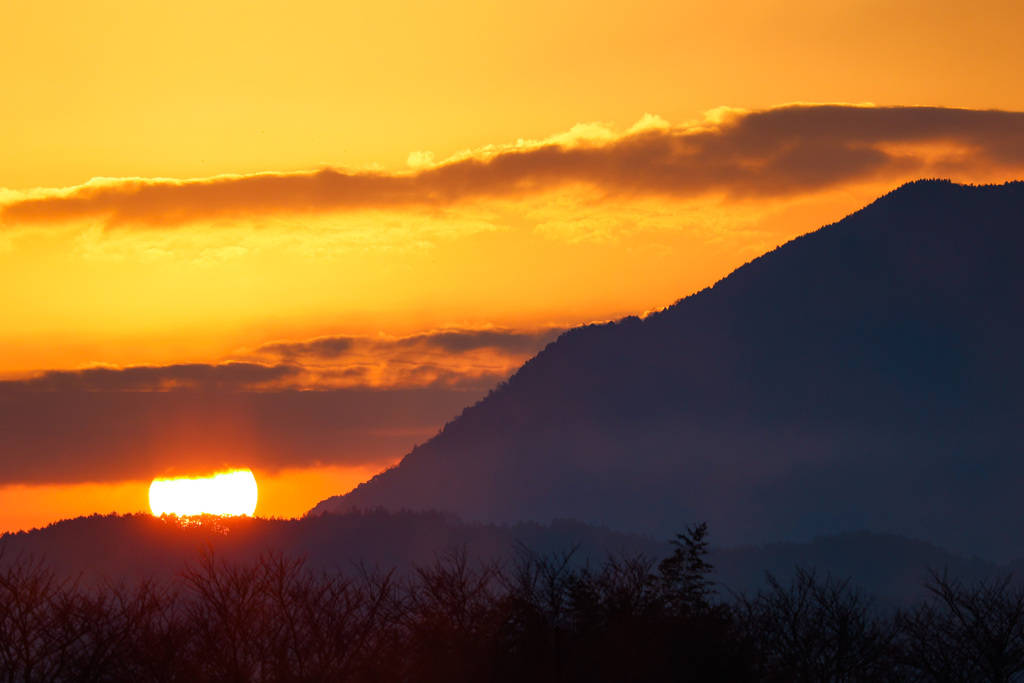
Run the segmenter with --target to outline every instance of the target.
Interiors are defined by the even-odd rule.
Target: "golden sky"
[[[4,101],[0,125],[0,532],[82,514],[140,510],[150,477],[234,466],[253,466],[262,487],[258,514],[294,516],[395,462],[568,327],[664,307],[790,238],[837,220],[909,179],[944,176],[962,182],[997,182],[1024,177],[1023,6],[1020,2],[746,0],[733,2],[542,3],[134,2],[43,2],[6,2],[0,27]]]

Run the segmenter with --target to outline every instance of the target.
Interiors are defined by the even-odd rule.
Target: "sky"
[[[251,466],[261,487],[257,515],[292,517],[396,463],[569,327],[663,308],[794,237],[838,220],[905,182],[928,176],[984,184],[1024,178],[1023,4],[1016,2],[797,0],[482,3],[457,0],[417,2],[59,2],[5,2],[0,38],[4,103],[0,115],[0,532],[24,529],[83,514],[146,511],[149,480]]]

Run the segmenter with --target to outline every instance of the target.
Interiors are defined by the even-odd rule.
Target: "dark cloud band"
[[[27,379],[0,381],[0,485],[143,479],[169,471],[239,466],[256,467],[267,470],[323,464],[373,465],[391,462],[434,434],[442,424],[481,397],[515,367],[558,335],[561,329],[523,331],[492,329],[446,329],[402,337],[338,336],[263,345],[253,353],[268,362],[237,362],[51,370]],[[467,354],[485,350],[498,358],[493,367],[464,362]],[[390,385],[380,388],[368,386],[381,380],[381,368]]]
[[[818,190],[846,182],[901,174],[953,172],[993,166],[1024,169],[1024,113],[928,107],[861,107],[838,105],[794,105],[762,111],[733,114],[713,123],[694,127],[648,127],[600,141],[538,143],[461,157],[410,173],[355,172],[331,169],[305,173],[234,176],[190,181],[130,180],[91,183],[71,190],[16,200],[1,208],[0,221],[9,224],[99,217],[111,225],[170,226],[216,217],[259,215],[269,213],[310,213],[367,208],[400,208],[415,205],[446,205],[482,197],[518,196],[574,183],[589,185],[609,195],[663,195],[689,197],[718,192],[733,196],[778,196]],[[954,145],[959,152],[936,162],[914,145]]]
[[[96,367],[79,370],[51,370],[29,379],[0,381],[0,393],[35,391],[57,392],[64,391],[156,391],[178,389],[211,390],[254,390],[297,377],[301,369],[291,366],[233,362],[219,364],[180,364],[164,366],[135,366],[123,368]]]
[[[463,408],[481,398],[484,392],[434,388],[378,391],[364,389],[262,392],[213,391],[185,392],[66,391],[0,392],[0,486],[11,484],[71,483],[138,480],[172,472],[203,472],[223,467],[253,467],[266,471],[321,465],[384,465],[404,455],[414,445],[427,439]]]

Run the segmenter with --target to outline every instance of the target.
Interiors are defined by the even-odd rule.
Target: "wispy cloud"
[[[565,328],[549,328],[527,331],[498,328],[445,328],[401,337],[381,335],[375,336],[344,335],[319,337],[311,340],[274,342],[262,345],[256,349],[257,353],[288,358],[302,357],[335,358],[356,353],[393,355],[397,353],[434,353],[457,354],[485,350],[519,355],[535,353],[558,336]]]
[[[311,381],[324,386],[440,386],[476,388],[489,387],[506,377],[530,357],[556,338],[565,329],[552,327],[535,330],[516,330],[501,328],[445,328],[404,336],[339,335],[268,343],[240,354],[271,364],[286,363],[301,365]]]
[[[445,328],[405,336],[335,335],[303,340],[276,341],[236,352],[237,359],[216,363],[192,363],[165,365],[107,366],[43,371],[29,378],[0,381],[0,394],[51,392],[266,392],[292,390],[330,390],[342,388],[401,389],[436,388],[486,390],[502,380],[559,335],[565,328],[544,328],[536,330],[493,328]]]
[[[9,483],[142,479],[172,469],[248,466],[267,470],[323,464],[370,465],[394,461],[480,397],[561,332],[561,327],[532,330],[452,327],[405,336],[333,336],[269,343],[237,354],[259,360],[124,367],[93,367],[74,370],[52,370],[24,379],[0,381],[0,486]]]
[[[162,366],[94,367],[75,370],[50,370],[26,379],[0,381],[0,392],[96,392],[105,391],[128,392],[182,390],[210,390],[251,391],[279,386],[287,380],[295,380],[301,371],[299,367],[280,364],[274,365],[239,362],[228,362],[217,364],[178,364]]]
[[[911,175],[952,175],[993,169],[1024,170],[1024,113],[929,107],[886,107],[835,105],[790,105],[762,111],[715,110],[702,122],[672,126],[652,116],[622,134],[598,125],[583,126],[553,138],[482,148],[433,164],[429,153],[417,153],[413,170],[398,172],[356,171],[328,168],[306,173],[270,173],[191,180],[151,179],[98,179],[74,188],[5,194],[0,220],[5,224],[97,219],[109,226],[174,226],[202,220],[241,218],[284,213],[307,214],[355,210],[446,206],[488,197],[516,197],[570,185],[584,185],[608,196],[668,196],[685,198],[713,194],[741,197],[790,196],[855,181]]]

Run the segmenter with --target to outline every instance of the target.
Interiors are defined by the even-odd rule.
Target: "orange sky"
[[[327,3],[9,3],[0,30],[6,104],[0,111],[0,411],[0,532],[85,513],[139,510],[150,477],[173,471],[251,465],[263,487],[258,514],[292,516],[394,462],[569,326],[664,307],[789,239],[848,214],[908,179],[939,176],[969,183],[1024,178],[1024,54],[1024,5],[1012,2],[938,2],[799,1],[675,2],[618,3]],[[876,103],[872,106],[788,105],[792,103]],[[335,428],[331,410],[351,416]],[[188,405],[203,407],[190,424]]]

